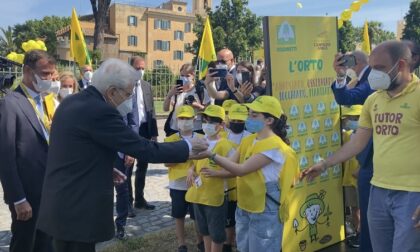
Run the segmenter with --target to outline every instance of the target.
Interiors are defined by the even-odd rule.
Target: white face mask
[[[91,71],[88,71],[84,73],[83,77],[87,82],[91,82],[93,74]]]
[[[59,91],[60,91],[61,83],[60,81],[52,81],[51,84],[51,86],[49,90],[48,91],[48,92],[53,93],[56,95],[58,95]]]
[[[389,73],[393,71],[398,64],[398,61],[391,69],[390,71],[386,73],[375,69],[372,69],[368,77],[368,81],[371,88],[375,90],[386,90],[390,87],[392,82],[397,78],[399,74],[397,74],[391,81],[391,76],[390,78]]]
[[[33,75],[35,76],[36,81],[33,81],[33,84],[35,91],[39,92],[39,93],[48,91],[51,87],[52,83],[52,80],[44,80],[40,78],[37,74]]]
[[[205,135],[210,137],[215,135],[217,134],[216,125],[207,123],[203,123],[202,126],[203,132],[204,130]]]
[[[237,73],[236,75],[236,79],[240,85],[241,83],[242,85],[242,80],[243,82],[242,77],[242,73]]]
[[[129,98],[119,105],[118,105],[116,109],[117,109],[122,116],[125,116],[132,111],[133,107],[133,105],[132,98]]]
[[[186,85],[190,83],[191,81],[188,77],[184,76],[182,76],[179,78],[183,81],[183,85]]]
[[[190,120],[178,120],[178,128],[182,131],[189,131],[193,129],[193,121],[192,119]]]
[[[59,96],[64,99],[66,97],[72,94],[73,93],[73,89],[71,88],[61,88],[59,91]]]

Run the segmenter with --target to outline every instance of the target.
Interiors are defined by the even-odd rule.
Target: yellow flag
[[[216,54],[214,46],[211,27],[209,17],[207,17],[206,20],[204,28],[198,56],[199,68],[199,79],[200,79],[204,78],[207,72],[208,66],[209,63],[216,60]]]
[[[368,24],[366,20],[364,26],[363,36],[362,51],[363,51],[367,54],[370,55],[371,49],[370,44],[370,40],[368,30]]]
[[[91,65],[91,60],[89,55],[81,28],[77,16],[75,9],[73,7],[71,22],[71,26],[70,47],[70,56],[74,58],[74,59],[78,64],[81,67],[85,65]]]

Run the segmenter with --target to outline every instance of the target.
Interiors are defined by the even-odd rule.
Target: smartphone
[[[356,59],[354,55],[345,55],[340,58],[340,61],[344,61],[340,66],[352,67],[356,65]]]
[[[183,80],[178,79],[177,81],[176,79],[176,84],[177,88],[179,88],[183,86]]]
[[[209,69],[209,72],[212,73],[216,72],[218,73],[212,76],[214,77],[225,78],[227,74],[227,69],[216,69],[212,68],[214,69]]]
[[[241,73],[242,77],[242,84],[249,82],[251,82],[250,77],[250,72],[243,72]]]

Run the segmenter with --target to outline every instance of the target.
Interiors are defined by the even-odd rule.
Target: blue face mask
[[[265,126],[264,122],[259,120],[251,119],[248,118],[245,123],[245,126],[248,131],[252,133],[257,133],[263,130],[264,126]]]
[[[345,126],[345,129],[350,130],[357,130],[358,126],[358,121],[352,120],[348,120]]]

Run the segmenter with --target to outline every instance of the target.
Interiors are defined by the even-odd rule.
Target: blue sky
[[[79,15],[90,14],[91,12],[90,0],[0,0],[2,7],[0,10],[0,27],[22,23],[29,19],[39,19],[46,15],[71,16],[71,8],[75,6]],[[297,0],[249,0],[249,8],[259,16],[322,16],[327,15],[332,16],[336,16],[340,15],[341,11],[349,7],[353,0],[299,0],[303,5],[302,10],[296,7]],[[360,11],[353,14],[352,22],[357,26],[361,26],[365,20],[369,20],[381,21],[384,25],[385,29],[395,32],[396,30],[397,20],[403,19],[409,7],[410,0],[370,0],[367,4],[363,5]],[[146,6],[157,6],[165,0],[116,0],[120,2],[133,3]],[[213,7],[217,6],[221,0],[213,0]],[[191,8],[191,0],[186,0],[189,4]]]

